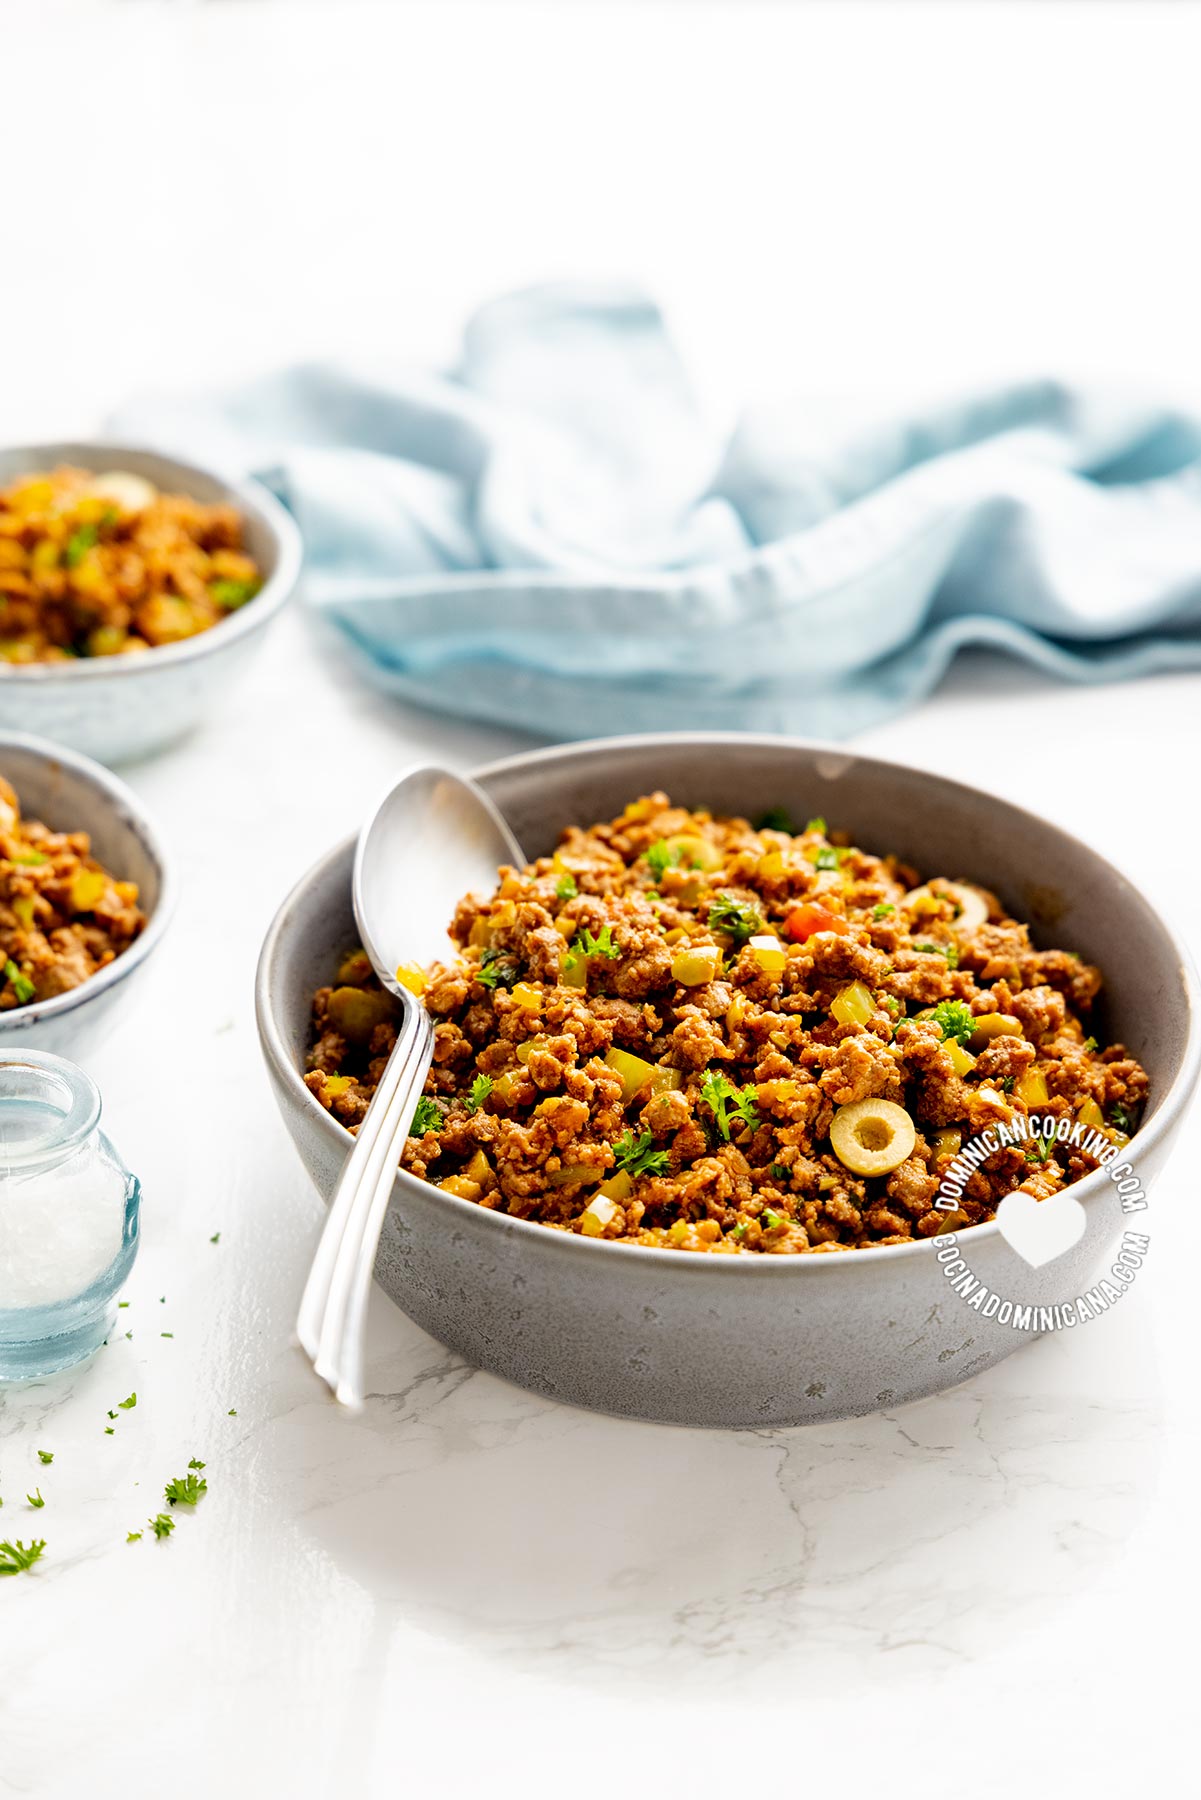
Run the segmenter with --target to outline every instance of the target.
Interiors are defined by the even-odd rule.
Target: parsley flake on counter
[[[33,1494],[27,1494],[26,1499],[28,1503],[32,1508],[39,1509],[45,1506],[45,1502],[44,1497],[40,1494],[40,1489],[35,1489]]]
[[[219,1243],[221,1234],[219,1230],[211,1236],[209,1240],[211,1244],[215,1245]]]
[[[38,1458],[43,1465],[49,1465],[53,1463],[54,1459],[54,1453],[49,1452],[39,1449],[37,1452]]]
[[[153,1530],[156,1540],[165,1539],[176,1528],[176,1520],[168,1514],[160,1513],[148,1521],[149,1526]]]
[[[189,1459],[188,1468],[191,1470],[202,1471],[206,1466],[205,1462],[196,1458]]]
[[[29,1570],[41,1557],[45,1548],[45,1540],[34,1540],[27,1546],[20,1540],[10,1541],[0,1541],[0,1576],[10,1575]]]
[[[121,1410],[129,1410],[136,1406],[137,1402],[136,1390],[130,1394],[127,1398],[119,1403]]]
[[[164,1496],[171,1506],[182,1504],[194,1507],[207,1490],[207,1482],[202,1476],[190,1471],[187,1475],[167,1481],[164,1490]]]
[[[140,1531],[128,1533],[125,1542],[130,1543],[141,1541],[144,1534]]]

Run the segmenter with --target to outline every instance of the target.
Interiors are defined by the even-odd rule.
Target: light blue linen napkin
[[[1085,394],[1047,380],[1009,387],[852,431],[823,432],[800,402],[748,414],[727,440],[700,412],[657,308],[638,290],[568,286],[522,292],[486,306],[467,327],[460,367],[451,375],[357,369],[351,362],[296,368],[211,400],[143,400],[118,417],[121,433],[265,478],[292,509],[305,536],[307,598],[338,628],[369,678],[392,693],[439,710],[564,738],[637,730],[724,727],[843,737],[911,704],[931,689],[961,645],[990,645],[1070,680],[1099,681],[1201,664],[1201,423],[1161,407]]]

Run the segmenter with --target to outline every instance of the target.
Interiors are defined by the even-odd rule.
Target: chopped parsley
[[[1098,1040],[1093,1036],[1089,1036],[1084,1041],[1082,1045],[1082,1049],[1085,1054],[1093,1054],[1098,1048]]]
[[[957,1040],[962,1046],[976,1029],[976,1022],[967,1005],[959,1001],[946,1000],[941,1002],[933,1008],[930,1015],[932,1022],[938,1025],[944,1041]]]
[[[827,831],[827,822],[825,818],[819,815],[809,820],[805,827],[805,833],[825,835]]]
[[[25,1004],[35,996],[35,984],[21,972],[17,965],[11,958],[6,958],[4,965],[4,976],[11,985],[19,1005]]]
[[[756,1128],[760,1123],[755,1104],[757,1092],[752,1084],[737,1090],[723,1073],[710,1070],[700,1088],[700,1097],[709,1107],[723,1139],[729,1142],[731,1135],[731,1124],[735,1119],[751,1129]]]
[[[891,903],[880,903],[873,907],[872,915],[872,919],[877,922],[895,913],[896,909],[895,905]]]
[[[46,854],[36,851],[29,851],[18,855],[12,859],[14,863],[20,866],[41,866],[47,864],[50,859]]]
[[[667,869],[679,866],[681,854],[679,846],[671,847],[664,839],[660,839],[649,847],[645,854],[645,858],[656,881],[660,881]]]
[[[753,904],[740,902],[730,896],[718,895],[711,903],[707,920],[709,928],[730,937],[737,948],[764,929],[764,923],[761,913]]]
[[[420,1138],[429,1132],[438,1132],[443,1122],[443,1115],[435,1101],[427,1096],[422,1096],[418,1101],[409,1132],[410,1137]]]
[[[189,1473],[182,1477],[172,1479],[165,1484],[164,1496],[172,1507],[180,1503],[194,1508],[207,1489],[207,1483],[202,1475],[197,1475],[190,1464]]]
[[[0,1541],[0,1576],[11,1575],[28,1570],[41,1558],[45,1548],[45,1540],[33,1540],[28,1546],[20,1540],[11,1541]]]
[[[959,962],[959,950],[954,944],[943,944],[931,942],[919,942],[912,947],[919,953],[943,956],[949,969],[957,969]]]
[[[787,1224],[787,1220],[771,1209],[765,1209],[760,1216],[760,1221],[763,1228],[769,1231],[779,1229]]]
[[[483,950],[480,966],[475,975],[475,979],[484,987],[493,990],[501,985],[512,986],[518,975],[518,970],[514,962],[496,947]]]
[[[555,892],[556,898],[561,901],[565,901],[577,896],[578,890],[577,884],[573,876],[569,873],[565,873],[559,879],[556,885]]]
[[[87,523],[80,526],[68,539],[65,551],[65,560],[68,568],[75,568],[98,541],[99,533],[97,523]]]
[[[153,1531],[156,1540],[161,1540],[169,1536],[176,1529],[176,1521],[171,1515],[161,1512],[147,1522]]]
[[[595,937],[588,928],[583,928],[576,940],[575,945],[585,957],[602,956],[611,960],[619,959],[621,952],[619,946],[613,941],[611,925],[606,924]]]
[[[778,1181],[787,1181],[790,1177],[790,1172],[787,1166],[779,1163],[773,1163],[769,1169],[769,1173],[772,1178]]]
[[[54,1453],[49,1452],[39,1449],[37,1452],[38,1458],[43,1465],[49,1465],[53,1463],[54,1459]]]
[[[259,590],[261,584],[255,580],[220,579],[209,582],[208,591],[211,600],[228,610],[234,610],[253,598]]]
[[[44,1497],[40,1494],[40,1489],[35,1489],[33,1494],[27,1494],[26,1499],[28,1503],[32,1508],[39,1509],[45,1506],[45,1502]]]
[[[1133,1135],[1135,1128],[1134,1119],[1129,1109],[1121,1103],[1116,1102],[1111,1105],[1109,1111],[1110,1121],[1115,1128],[1126,1135]]]
[[[812,860],[816,869],[820,871],[837,870],[849,854],[849,850],[843,847],[831,846],[822,846],[816,853]]]
[[[653,1133],[646,1131],[636,1138],[628,1128],[613,1146],[617,1167],[632,1176],[644,1175],[657,1176],[665,1173],[669,1164],[669,1152],[657,1151],[652,1148],[654,1142]]]
[[[467,1101],[468,1110],[473,1114],[486,1102],[493,1090],[493,1079],[486,1074],[478,1074],[473,1081]]]
[[[759,831],[770,830],[793,834],[794,826],[790,815],[785,808],[777,806],[769,809],[756,821],[755,829]]]
[[[1024,1152],[1026,1160],[1045,1163],[1049,1160],[1055,1143],[1055,1138],[1052,1133],[1044,1137],[1035,1135],[1027,1144]]]
[[[136,1532],[131,1532],[127,1534],[126,1542],[131,1543],[141,1541],[143,1534],[140,1530]]]

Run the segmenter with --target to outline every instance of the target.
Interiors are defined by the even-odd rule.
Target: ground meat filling
[[[7,781],[0,779],[0,1012],[56,996],[82,984],[130,946],[145,926],[136,884],[116,879],[90,855],[89,837],[85,832],[57,833],[38,821],[21,819],[17,795]]]
[[[860,851],[818,819],[797,831],[776,815],[761,825],[679,809],[660,792],[633,802],[614,822],[566,832],[554,856],[501,874],[494,894],[461,901],[451,931],[462,953],[455,963],[400,972],[435,1020],[435,1058],[402,1166],[461,1198],[560,1230],[645,1246],[742,1254],[819,1253],[907,1242],[990,1220],[1004,1195],[1018,1187],[1044,1198],[1096,1168],[1096,1156],[1046,1139],[1001,1150],[971,1174],[954,1212],[936,1207],[940,1182],[967,1140],[1002,1120],[1079,1120],[1096,1150],[1134,1132],[1149,1083],[1121,1044],[1102,1049],[1088,1029],[1101,975],[1065,950],[1038,950],[991,893]],[[361,1121],[395,1038],[397,1008],[356,949],[316,997],[307,1084],[321,1104],[353,1132]]]

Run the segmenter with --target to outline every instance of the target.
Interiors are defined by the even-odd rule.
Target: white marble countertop
[[[284,619],[248,683],[189,744],[127,773],[175,845],[182,902],[136,1015],[94,1061],[111,1133],[145,1182],[144,1237],[120,1336],[87,1368],[0,1397],[0,1536],[47,1539],[40,1567],[0,1585],[0,1795],[72,1800],[275,1796],[297,1800],[819,1791],[824,1796],[1171,1792],[1193,1747],[1193,1655],[1181,1640],[1197,1609],[1198,1414],[1192,1257],[1186,1253],[1197,1120],[1152,1196],[1150,1264],[1119,1308],[1082,1330],[1038,1341],[955,1392],[888,1415],[804,1431],[721,1435],[635,1425],[558,1408],[460,1365],[376,1294],[365,1414],[340,1416],[288,1343],[320,1207],[275,1110],[258,1054],[250,990],[261,935],[289,883],[358,820],[359,788],[416,752],[470,766],[507,741],[389,705],[362,688],[298,612]],[[468,306],[494,289],[554,274],[636,269],[664,296],[717,409],[770,384],[890,394],[1047,366],[1197,388],[1193,97],[1201,12],[1190,7],[455,7],[89,6],[70,20],[52,0],[23,8],[24,54],[0,123],[23,174],[6,189],[4,436],[12,442],[88,429],[128,390],[343,346],[421,356],[448,351]],[[1193,799],[1201,678],[1076,691],[971,655],[925,708],[862,739],[865,747],[951,771],[1053,815],[1133,867],[1198,941],[1201,906]],[[209,1494],[166,1543],[126,1543],[193,1455],[206,1461]]]

